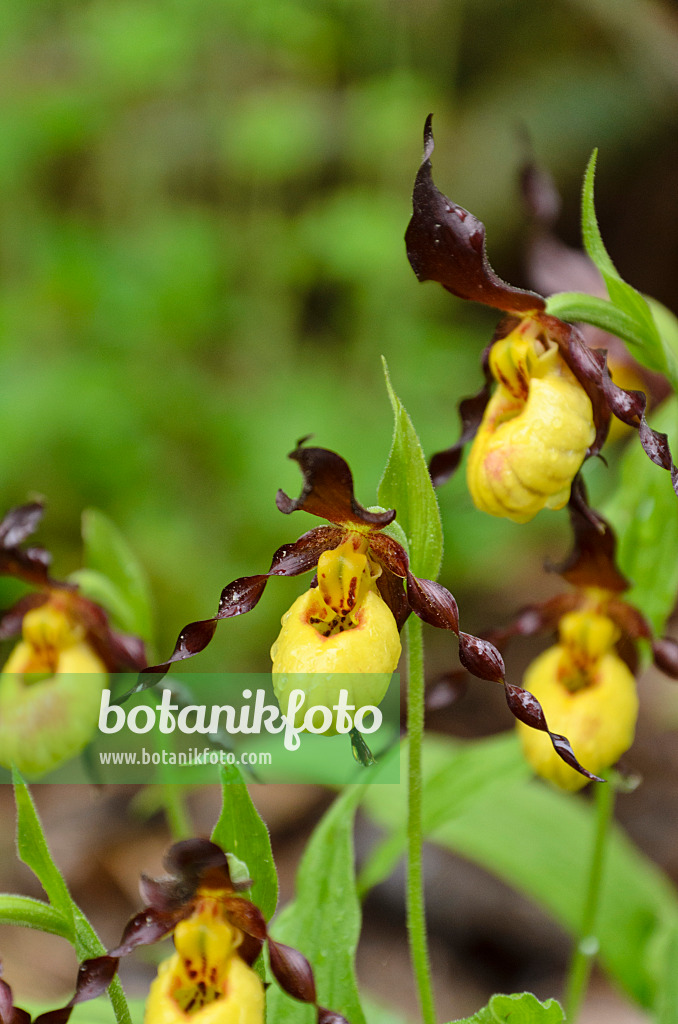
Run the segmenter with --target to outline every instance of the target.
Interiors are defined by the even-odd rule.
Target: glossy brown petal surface
[[[290,499],[282,490],[278,491],[276,502],[278,509],[286,514],[302,510],[337,524],[351,523],[379,529],[395,520],[395,510],[378,513],[370,512],[358,503],[354,496],[354,486],[352,474],[346,461],[335,452],[323,448],[303,447],[303,440],[288,457],[298,462],[304,478],[302,492],[297,500]]]
[[[268,946],[270,958],[271,971],[282,989],[294,998],[307,1003],[315,1003],[316,997],[315,983],[312,970],[306,958],[297,950],[293,948],[269,939]]]
[[[573,483],[568,508],[574,536],[573,548],[565,561],[555,570],[568,582],[577,587],[598,587],[615,592],[622,592],[628,589],[629,583],[616,566],[616,537],[609,523],[588,505],[586,491],[582,479],[579,475]]]
[[[348,1024],[346,1018],[334,1011],[329,1010],[322,1007],[318,1007],[317,1016],[317,1020],[318,1024]]]
[[[262,595],[269,579],[273,576],[295,576],[311,570],[323,552],[339,545],[344,537],[344,531],[335,527],[319,527],[306,533],[296,542],[280,547],[273,556],[271,567],[267,573],[237,579],[226,586],[220,596],[217,614],[212,618],[189,623],[180,633],[171,656],[166,662],[144,668],[135,686],[118,699],[121,704],[133,694],[157,684],[173,663],[184,660],[199,653],[207,647],[214,635],[219,621],[247,613],[255,607]]]
[[[430,158],[434,147],[431,125],[432,115],[428,116],[424,131],[424,158],[415,180],[413,195],[413,215],[408,226],[405,237],[408,259],[419,281],[433,280],[443,285],[446,289],[459,297],[479,302],[509,312],[524,312],[544,309],[545,300],[535,293],[514,287],[499,279],[490,265],[485,252],[485,227],[478,219],[443,195],[433,183]]]
[[[445,588],[436,582],[417,578],[408,571],[407,580],[407,593],[411,608],[422,620],[435,627],[452,630],[455,634],[459,635],[459,619],[457,602],[453,595]]]
[[[505,671],[503,659],[493,644],[488,641],[460,631],[459,636],[459,659],[463,666],[475,676],[484,680],[500,683],[504,681]]]
[[[600,782],[604,781],[584,768],[578,761],[567,738],[559,734],[552,733],[548,728],[541,704],[529,691],[513,684],[505,683],[504,687],[508,706],[514,716],[520,721],[530,727],[547,733],[558,756],[571,767],[588,779]]]
[[[662,638],[654,641],[652,645],[653,659],[656,666],[665,674],[673,679],[678,679],[678,642],[670,638]]]

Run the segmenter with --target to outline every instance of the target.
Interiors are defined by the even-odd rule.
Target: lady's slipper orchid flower
[[[287,690],[286,673],[305,672],[309,687],[314,685],[313,676],[320,673],[319,696],[329,697],[327,673],[350,673],[390,673],[398,659],[399,645],[394,628],[400,629],[412,611],[430,625],[455,632],[459,640],[459,659],[466,670],[480,679],[502,683],[510,711],[527,725],[547,734],[558,756],[589,779],[597,778],[579,764],[566,737],[550,731],[538,701],[527,690],[506,681],[503,660],[493,644],[460,630],[457,603],[452,594],[437,582],[413,576],[405,549],[385,531],[397,516],[395,510],[369,511],[355,500],[352,474],[346,462],[334,452],[322,448],[304,447],[303,440],[290,457],[299,463],[304,479],[301,495],[295,501],[279,490],[275,503],[285,515],[301,509],[328,520],[332,525],[315,527],[293,543],[277,549],[268,573],[237,579],[223,589],[216,616],[184,627],[167,662],[146,668],[132,693],[152,685],[172,664],[199,653],[210,643],[219,621],[252,611],[272,576],[295,576],[316,568],[319,582],[296,602],[283,619],[283,628],[272,650],[278,695],[285,701]],[[356,703],[365,706],[377,695],[368,685],[362,693],[359,677],[354,684]]]
[[[646,395],[637,391],[625,391],[611,381],[604,350],[590,349],[578,328],[545,313],[546,303],[542,295],[504,283],[491,268],[485,252],[485,226],[471,214],[448,199],[433,184],[430,159],[434,146],[430,116],[424,130],[424,157],[413,187],[413,215],[406,232],[407,255],[419,281],[434,280],[457,296],[494,307],[509,314],[498,326],[493,343],[483,357],[485,385],[477,395],[460,403],[462,430],[459,442],[433,456],[430,468],[434,485],[443,484],[458,467],[464,445],[477,435],[469,462],[468,479],[473,499],[484,510],[522,522],[529,520],[543,507],[560,508],[566,503],[570,485],[583,460],[598,453],[607,436],[611,415],[638,430],[641,444],[652,461],[671,472],[674,489],[678,492],[678,470],[673,464],[666,436],[652,430],[645,421]],[[499,392],[491,399],[493,381],[499,381]]]
[[[348,1024],[342,1015],[318,1005],[313,970],[301,952],[273,940],[261,911],[242,894],[252,882],[232,882],[227,857],[217,845],[205,839],[188,839],[172,845],[164,860],[170,875],[159,879],[141,878],[141,892],[148,905],[126,924],[120,945],[104,956],[83,962],[80,973],[89,976],[88,1000],[101,994],[110,982],[121,959],[139,946],[154,943],[173,933],[176,953],[161,964],[146,1004],[144,1024],[264,1024],[264,993],[262,983],[252,967],[266,942],[272,975],[283,990],[293,998],[315,1006],[318,1024]]]
[[[541,703],[551,723],[568,734],[577,756],[598,773],[613,765],[633,742],[638,706],[634,673],[636,667],[635,640],[652,640],[650,626],[638,610],[620,597],[629,585],[615,565],[615,535],[607,522],[587,506],[582,485],[576,480],[570,502],[570,514],[575,536],[574,550],[558,572],[576,588],[539,606],[526,608],[514,624],[492,637],[500,645],[514,635],[526,636],[556,628],[559,634],[559,642],[540,655],[527,670],[523,682]],[[517,724],[525,757],[537,773],[562,788],[576,791],[587,781],[556,757],[539,735]],[[678,676],[678,645],[670,639],[653,641],[654,663],[669,675]]]
[[[21,548],[22,542],[37,526],[44,509],[36,503],[11,510],[0,524],[0,574],[13,576],[38,587],[0,616],[0,639],[7,639],[21,632],[21,638],[11,652],[0,675],[0,764],[34,776],[42,775],[80,753],[94,734],[98,719],[101,694],[110,672],[140,668],[144,661],[143,644],[136,638],[111,631],[104,609],[82,596],[75,586],[52,579],[49,575],[49,555],[42,548]]]

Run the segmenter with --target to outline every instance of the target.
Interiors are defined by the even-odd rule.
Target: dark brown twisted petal
[[[665,637],[654,641],[652,645],[653,659],[656,666],[665,674],[673,679],[678,679],[678,643],[675,639]]]
[[[317,1024],[349,1024],[345,1017],[335,1012],[318,1006],[317,1015]]]
[[[382,566],[382,572],[377,581],[377,587],[381,596],[390,609],[396,621],[398,632],[402,629],[410,614],[411,609],[404,590],[402,577],[391,572],[386,566]]]
[[[571,767],[590,780],[600,782],[604,781],[584,768],[578,761],[567,738],[559,734],[552,733],[548,728],[542,707],[537,699],[528,691],[514,684],[505,683],[504,687],[508,706],[512,713],[517,719],[530,727],[547,733],[558,756]]]
[[[380,533],[375,533],[370,538],[370,550],[372,554],[381,565],[386,567],[392,574],[402,579],[406,577],[409,570],[409,560],[406,552],[400,543],[388,535]]]
[[[267,936],[266,921],[258,907],[246,898],[235,895],[224,900],[224,904],[229,921],[237,928],[256,939],[263,941]]]
[[[640,639],[652,640],[652,630],[646,618],[638,609],[619,598],[611,598],[606,604],[605,614],[618,625],[624,637],[632,641]]]
[[[316,999],[315,983],[312,969],[306,958],[296,949],[276,942],[269,938],[268,945],[271,970],[276,980],[282,989],[295,999],[309,1003],[315,1003]]]
[[[118,959],[109,955],[106,955],[84,961],[79,967],[75,994],[65,1007],[41,1014],[35,1019],[34,1024],[66,1024],[70,1017],[72,1010],[76,1005],[95,998],[103,994],[113,979],[118,967]]]
[[[295,576],[311,570],[323,552],[337,546],[342,542],[345,532],[337,527],[318,527],[306,533],[294,543],[280,547],[275,553],[268,573],[237,579],[226,586],[221,594],[216,615],[210,619],[190,623],[181,631],[172,654],[166,662],[144,668],[134,686],[117,700],[120,704],[132,695],[157,684],[173,663],[184,660],[199,653],[207,647],[215,633],[218,621],[247,613],[255,607],[262,595],[268,580],[273,576]]]
[[[459,659],[463,666],[476,677],[489,681],[503,683],[505,675],[505,668],[503,660],[498,650],[488,641],[460,631],[459,636]]]
[[[605,350],[589,348],[578,328],[555,317],[540,313],[539,320],[549,338],[557,343],[562,357],[586,392],[591,402],[596,435],[587,453],[587,458],[598,454],[606,439],[609,431],[611,409],[602,386],[603,372],[606,362]]]
[[[7,983],[0,979],[0,1021],[3,1024],[30,1024],[30,1014],[26,1011],[14,1005],[12,992],[10,987]],[[2,966],[0,963],[0,975],[2,972]]]
[[[624,389],[615,384],[610,376],[605,350],[588,348],[577,328],[553,317],[539,314],[539,318],[552,338],[558,342],[562,356],[591,399],[596,427],[596,437],[586,456],[598,454],[607,434],[610,413],[626,424],[638,430],[641,445],[652,462],[670,472],[674,490],[678,495],[678,469],[673,462],[667,436],[652,429],[646,421],[647,397],[644,392]]]
[[[339,524],[351,523],[362,526],[367,525],[375,529],[383,528],[395,519],[395,509],[378,513],[370,512],[358,503],[354,496],[354,485],[351,471],[345,460],[335,452],[323,448],[303,447],[303,438],[296,449],[288,457],[298,462],[304,478],[302,491],[298,499],[292,500],[281,490],[277,491],[276,504],[280,511],[286,514],[301,510],[328,520],[332,523]]]
[[[598,587],[615,592],[622,592],[628,589],[629,583],[616,566],[616,537],[610,524],[597,512],[588,505],[586,490],[582,479],[579,474],[573,482],[568,507],[574,538],[573,548],[563,563],[555,569],[568,582],[577,587]]]
[[[10,549],[18,546],[29,536],[35,532],[44,514],[44,506],[36,501],[22,506],[16,507],[8,511],[0,523],[0,547]]]
[[[407,580],[407,595],[411,607],[422,620],[435,627],[452,630],[455,634],[459,635],[459,619],[457,602],[453,595],[445,588],[436,582],[417,578],[408,571]]]
[[[45,603],[49,599],[46,592],[33,592],[22,597],[10,608],[5,612],[0,614],[0,641],[12,638],[20,633],[24,616],[27,612]]]
[[[485,252],[485,226],[467,211],[453,203],[437,189],[433,182],[430,159],[434,146],[431,124],[432,115],[428,116],[424,130],[424,158],[415,180],[413,195],[413,215],[408,226],[405,237],[408,259],[419,281],[433,280],[443,285],[446,289],[459,297],[479,302],[509,312],[525,312],[544,309],[545,300],[535,293],[514,287],[501,280],[491,268]]]
[[[482,366],[485,383],[476,395],[463,399],[458,406],[458,410],[461,422],[461,432],[458,441],[448,448],[434,454],[430,460],[429,469],[432,482],[435,487],[441,486],[456,472],[461,460],[465,444],[474,438],[480,426],[490,398],[493,378],[489,368],[489,359],[490,345],[483,351]]]
[[[119,958],[127,955],[138,946],[153,944],[171,933],[179,922],[190,915],[191,907],[190,902],[171,911],[164,912],[149,906],[134,916],[126,925],[119,945],[109,952],[109,956]]]

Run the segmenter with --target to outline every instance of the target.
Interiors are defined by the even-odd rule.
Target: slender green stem
[[[568,973],[565,1002],[567,1024],[576,1024],[587,989],[591,973],[599,948],[599,942],[595,932],[597,915],[599,907],[606,849],[613,813],[615,797],[615,790],[613,782],[597,783],[595,792],[596,810],[596,820],[594,840],[589,868],[588,882],[580,930]]]
[[[407,921],[411,956],[424,1024],[435,1024],[435,1012],[430,969],[425,918],[422,854],[423,844],[422,817],[422,747],[424,724],[424,660],[422,624],[416,615],[411,615],[407,625],[408,653],[408,809],[407,832]]]
[[[111,983],[108,993],[111,1003],[113,1007],[117,1024],[132,1024],[132,1020],[123,988],[119,978],[116,976]]]

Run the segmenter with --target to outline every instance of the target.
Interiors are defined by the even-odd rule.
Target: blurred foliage
[[[540,7],[520,0],[372,0],[258,0],[115,0],[16,0],[3,11],[0,159],[0,473],[3,509],[40,493],[49,503],[41,540],[55,551],[59,577],[78,566],[81,509],[98,506],[117,524],[149,573],[156,600],[157,653],[168,653],[182,624],[214,613],[222,586],[239,575],[266,570],[272,550],[309,528],[303,515],[284,521],[273,505],[277,487],[297,494],[300,476],[284,456],[305,433],[351,460],[361,502],[373,503],[389,447],[391,417],[378,356],[387,355],[394,388],[409,410],[428,453],[457,437],[456,402],[480,383],[478,358],[493,329],[492,313],[466,307],[432,285],[418,287],[405,258],[403,242],[424,117],[436,111],[438,184],[487,223],[491,259],[499,272],[519,283],[522,221],[515,180],[523,155],[518,126],[527,126],[536,151],[570,197],[576,225],[578,181],[594,144],[602,150],[597,190],[602,231],[630,217],[645,248],[644,224],[654,213],[627,201],[628,180],[652,182],[658,153],[672,136],[678,95],[678,35],[672,6],[648,0],[560,0]],[[528,529],[475,514],[460,476],[440,494],[447,546],[441,579],[458,592],[509,590],[548,553],[557,560],[566,534],[564,516],[544,514]],[[279,581],[251,617],[228,623],[195,668],[265,669],[278,618],[294,597],[293,583]],[[635,283],[628,253],[609,251],[625,277]],[[464,619],[465,630],[488,625]],[[664,203],[667,189],[647,202]]]

